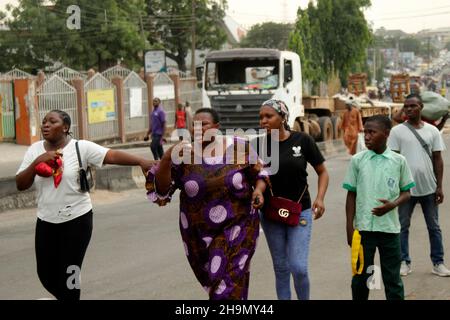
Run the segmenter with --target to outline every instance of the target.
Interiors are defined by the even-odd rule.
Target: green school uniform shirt
[[[371,150],[363,151],[353,156],[349,165],[343,184],[343,188],[356,193],[356,212],[355,216],[354,227],[360,231],[382,232],[389,233],[400,233],[401,228],[397,208],[394,209],[380,217],[373,215],[371,210],[383,204],[377,199],[386,199],[390,201],[396,200],[402,192],[410,190],[415,184],[405,158],[401,155],[387,148],[383,154],[378,154]]]

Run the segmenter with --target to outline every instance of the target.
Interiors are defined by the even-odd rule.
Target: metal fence
[[[123,95],[124,101],[125,123],[125,134],[139,133],[148,130],[149,121],[148,116],[148,98],[147,85],[137,73],[121,66],[122,65],[117,65],[104,71],[103,76],[111,81],[114,77],[119,77],[123,79],[124,89]]]
[[[2,77],[4,79],[12,80],[17,79],[34,79],[35,77],[28,73],[19,69],[15,69],[3,74]]]
[[[147,131],[149,124],[147,83],[135,72],[121,66],[117,65],[101,73],[97,73],[89,79],[86,73],[63,67],[52,74],[40,84],[36,91],[38,104],[38,121],[42,121],[43,117],[50,111],[54,109],[63,110],[70,115],[72,123],[71,130],[75,138],[79,138],[78,110],[77,105],[77,91],[71,84],[72,80],[79,79],[84,81],[84,105],[87,111],[87,139],[98,141],[117,138],[119,134],[117,91],[116,86],[110,81],[115,77],[121,77],[123,81],[123,91],[125,119],[125,135],[131,135]],[[0,137],[15,139],[15,125],[13,88],[12,80],[19,79],[29,79],[34,80],[38,78],[17,68],[6,73],[0,75],[0,87],[1,119]],[[155,77],[153,82],[154,86],[153,90],[154,96],[160,98],[166,114],[167,127],[172,128],[174,124],[176,107],[175,102],[175,86],[168,73],[158,73]],[[201,92],[196,86],[196,80],[185,73],[179,72],[180,80],[180,102],[184,104],[189,101],[194,111],[201,107]],[[104,106],[110,106],[110,110],[106,112]]]
[[[171,79],[166,73],[158,73],[154,79],[154,89],[153,87],[154,97],[160,98],[165,112],[166,112],[166,123],[169,128],[174,127],[175,117],[175,94],[173,81]]]
[[[129,75],[132,71],[128,69],[121,66],[121,65],[117,65],[115,66],[110,68],[101,73],[106,78],[111,81],[113,77],[120,77],[123,79],[124,79],[129,76]]]
[[[194,112],[198,109],[202,107],[202,94],[200,88],[197,87],[197,82],[195,78],[190,78],[186,79],[181,79],[180,84],[180,98],[182,103],[184,104],[187,102],[189,102],[192,108],[193,113]]]
[[[148,112],[148,98],[147,85],[136,72],[132,72],[124,79],[124,98],[125,120],[125,130],[126,134],[136,133],[148,130],[149,123]]]
[[[115,86],[105,77],[101,74],[97,73],[85,83],[85,90],[88,113],[88,138],[93,141],[102,140],[117,137],[119,132],[118,128],[117,107],[117,98]],[[103,103],[99,101],[96,102],[89,101],[88,96],[90,95],[99,94],[107,90],[113,90],[113,104],[114,116],[108,117],[107,121],[96,122],[93,116],[97,106],[92,104]],[[91,102],[91,105],[88,104]]]
[[[67,82],[68,82],[75,79],[86,79],[86,76],[75,70],[68,68],[69,67],[65,67],[61,69],[52,74],[58,76]]]
[[[77,103],[77,98],[76,89],[70,85],[61,77],[55,74],[43,83],[37,90],[39,117],[39,124],[47,113],[52,110],[57,109],[67,112],[71,118],[71,131],[73,134],[74,138],[79,139]]]
[[[15,139],[15,121],[14,106],[13,85],[12,81],[6,80],[0,80],[0,119],[1,123],[0,139],[9,141]]]

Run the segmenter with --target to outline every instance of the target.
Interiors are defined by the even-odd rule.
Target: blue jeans
[[[430,256],[433,264],[443,263],[444,259],[444,253],[442,235],[438,220],[438,207],[435,202],[436,194],[431,194],[431,195],[416,197],[412,196],[409,201],[399,206],[399,214],[401,226],[401,241],[402,261],[406,261],[407,263],[411,263],[411,259],[409,255],[409,228],[412,214],[417,203],[421,204],[422,209],[425,219],[429,235],[430,247],[431,252]]]
[[[276,289],[278,300],[291,300],[291,295],[290,278],[292,273],[296,293],[299,300],[309,300],[310,286],[308,273],[309,251],[312,228],[312,213],[311,209],[307,209],[301,212],[301,217],[307,220],[307,226],[300,225],[295,227],[288,226],[265,219],[263,214],[261,214],[261,223],[268,245],[272,258],[276,281]]]

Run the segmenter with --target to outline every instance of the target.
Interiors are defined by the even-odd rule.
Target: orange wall
[[[34,83],[32,80],[24,79],[19,79],[14,81],[14,89],[16,105],[16,143],[22,145],[30,145],[39,140],[40,131],[38,117],[37,103]]]

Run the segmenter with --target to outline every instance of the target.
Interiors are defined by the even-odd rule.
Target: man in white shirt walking
[[[417,203],[421,204],[429,235],[431,251],[430,255],[433,265],[432,273],[441,276],[450,276],[450,272],[444,264],[444,253],[442,235],[438,219],[438,206],[443,202],[444,196],[442,188],[443,172],[443,161],[441,153],[445,148],[443,140],[437,128],[422,121],[421,114],[423,103],[420,95],[411,94],[406,98],[403,109],[408,120],[393,128],[389,137],[388,144],[391,149],[402,154],[406,159],[417,187],[411,188],[411,199],[398,207],[401,226],[401,241],[402,261],[400,275],[405,276],[411,273],[411,259],[409,255],[409,228],[412,214]]]

